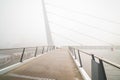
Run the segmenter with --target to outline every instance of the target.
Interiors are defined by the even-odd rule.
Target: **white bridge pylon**
[[[48,16],[47,16],[45,4],[44,0],[41,0],[42,4],[43,12],[44,20],[46,33],[47,41],[47,45],[49,46],[53,46],[54,44],[52,38],[51,32],[48,20]]]

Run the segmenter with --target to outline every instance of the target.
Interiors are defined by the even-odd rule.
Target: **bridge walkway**
[[[81,75],[78,70],[69,53],[67,49],[56,49],[56,50],[48,52],[48,53],[39,57],[38,57],[35,59],[29,62],[28,63],[21,66],[5,74],[0,77],[0,80],[83,80]]]

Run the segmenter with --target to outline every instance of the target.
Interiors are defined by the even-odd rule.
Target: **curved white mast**
[[[43,9],[43,13],[45,25],[46,34],[48,47],[49,46],[53,46],[54,45],[53,42],[51,32],[49,25],[48,19],[46,11],[45,4],[44,0],[41,0]]]

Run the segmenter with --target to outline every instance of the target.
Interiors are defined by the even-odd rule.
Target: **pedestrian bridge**
[[[120,24],[119,17],[118,13],[119,9],[115,3],[120,3],[115,1],[111,4],[113,2],[103,1],[100,2],[95,0],[90,2],[82,0],[78,0],[78,2],[73,0],[69,1],[61,0],[54,1],[50,0],[22,0],[1,0],[0,3],[3,5],[0,5],[0,16],[2,16],[0,19],[0,27],[1,42],[0,44],[1,48],[6,47],[20,46],[37,45],[41,45],[43,46],[36,47],[17,48],[11,49],[0,49],[0,80],[120,80],[120,64],[119,59],[120,47],[118,52],[114,52],[118,54],[116,55],[112,54],[113,58],[116,58],[116,62],[112,59],[109,60],[102,55],[104,57],[101,57],[90,52],[87,52],[80,48],[79,47],[83,47],[88,46],[92,47],[92,45],[105,46],[105,45],[110,47],[113,52],[115,47],[119,46],[120,35],[119,28]],[[78,45],[78,47],[72,46],[60,47],[50,46],[52,45]],[[108,51],[107,56],[111,57]],[[98,52],[102,52],[103,55],[104,53],[102,50]],[[44,45],[49,45],[45,47]],[[105,2],[104,4],[103,6],[103,2]],[[112,5],[113,7],[109,6]]]
[[[115,68],[120,69],[120,65],[114,63],[107,60],[80,50],[76,48],[72,47],[61,47],[63,48],[52,47],[48,46],[50,47],[36,47],[24,48],[6,49],[0,51],[7,55],[7,53],[11,54],[13,56],[5,57],[1,58],[0,68],[0,80],[107,80],[107,75],[106,75],[103,63],[106,63],[110,65],[108,66],[112,66]],[[89,68],[91,65],[91,73],[90,75],[84,70],[83,63],[84,62],[81,57],[81,54],[84,54],[91,57],[90,62],[91,60],[91,64],[87,63]],[[98,61],[94,59],[98,59],[100,61]],[[110,80],[109,78],[108,80]]]
[[[83,80],[76,67],[72,60],[72,59],[67,49],[58,49],[51,51],[47,52],[46,51],[43,55],[39,56],[23,65],[9,72],[0,78],[3,80]]]

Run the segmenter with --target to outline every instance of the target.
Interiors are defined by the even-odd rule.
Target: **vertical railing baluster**
[[[54,49],[54,45],[52,49],[53,51]]]
[[[47,45],[47,49],[46,52],[48,52],[49,47]]]
[[[43,46],[42,53],[43,55],[44,52],[44,48]]]
[[[75,50],[75,47],[74,50],[74,54],[76,60],[77,58]]]
[[[83,67],[82,62],[82,61],[79,50],[78,49],[78,53],[79,59],[80,67]]]
[[[91,54],[92,59],[91,60],[91,76],[92,80],[96,80],[94,79],[98,80],[98,72],[97,67],[94,66],[97,65],[95,61],[94,54]],[[96,75],[97,75],[97,76],[96,77]]]
[[[25,54],[25,49],[24,47],[21,55],[20,62],[23,62],[24,52]]]
[[[37,56],[38,47],[36,47],[34,58],[35,57]]]
[[[100,71],[103,73],[100,74],[101,80],[107,80],[107,79],[104,67],[103,62],[100,58],[99,61],[99,62],[101,66],[101,67]]]
[[[50,46],[50,50],[51,52],[51,48]]]
[[[93,60],[95,60],[94,55],[93,53],[92,55],[91,55]]]

